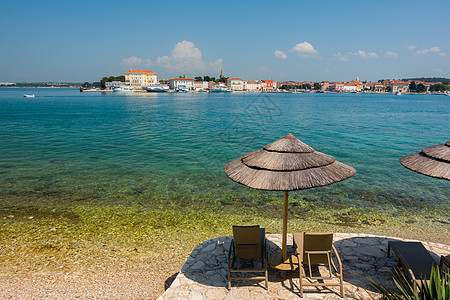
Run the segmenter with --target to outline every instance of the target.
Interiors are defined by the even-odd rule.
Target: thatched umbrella
[[[265,146],[261,149],[246,154],[239,158],[229,162],[224,165],[224,170],[229,178],[239,183],[249,187],[262,190],[279,191],[284,191],[283,233],[282,242],[282,255],[283,263],[286,259],[287,223],[288,201],[288,191],[299,190],[329,185],[350,178],[356,174],[355,169],[351,167],[336,161],[334,157],[316,151],[290,134]]]
[[[450,141],[447,141],[445,144],[433,146],[428,148],[424,148],[421,152],[412,154],[404,157],[400,158],[400,163],[407,168],[413,171],[429,176],[442,179],[450,180]]]

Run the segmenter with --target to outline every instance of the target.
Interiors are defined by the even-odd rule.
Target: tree
[[[107,82],[118,81],[125,82],[125,76],[123,75],[118,75],[120,76],[115,76],[103,77],[100,81],[100,86],[103,88],[105,88],[105,83]]]
[[[413,92],[417,90],[417,87],[415,81],[412,81],[409,85],[409,91]]]
[[[449,89],[448,85],[442,84],[434,84],[436,85],[432,85],[429,90],[434,92],[439,91],[444,91]]]
[[[422,93],[426,91],[426,87],[421,83],[417,85],[417,89],[415,90],[419,93]]]
[[[201,76],[198,76],[194,78],[196,81],[203,81],[203,80]]]
[[[230,77],[221,77],[221,78],[216,81],[218,82],[222,82],[226,83],[228,78]]]
[[[320,90],[320,84],[316,82],[315,84],[314,82],[314,89],[316,90]]]
[[[207,82],[211,81],[211,77],[210,76],[206,76],[206,74],[203,78],[203,81],[209,81]]]

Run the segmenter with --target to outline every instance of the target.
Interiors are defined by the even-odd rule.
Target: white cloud
[[[409,45],[405,47],[410,51],[412,51],[416,49],[418,47],[413,45]]]
[[[386,51],[385,55],[386,53],[386,57],[387,56],[391,58],[397,58],[398,56],[399,55],[395,52],[390,51]]]
[[[372,58],[376,58],[379,56],[376,53],[372,52],[365,52],[364,50],[360,50],[355,53],[352,54],[356,56],[360,56],[360,57],[365,59]]]
[[[162,56],[157,58],[156,63],[164,68],[168,71],[174,73],[196,73],[219,72],[223,65],[223,60],[220,58],[213,62],[206,62],[203,60],[201,51],[196,47],[194,43],[187,41],[182,41],[177,43],[172,51],[170,56]]]
[[[287,58],[287,54],[283,51],[276,50],[275,52],[274,50],[274,55],[279,58],[281,59],[285,59]]]
[[[148,67],[152,65],[152,61],[149,59],[142,59],[135,56],[131,56],[131,57],[122,59],[124,60],[121,61],[128,66],[138,67],[139,66]]]
[[[316,50],[314,48],[311,44],[305,41],[306,42],[300,43],[298,43],[295,47],[290,50],[290,52],[295,52],[299,55],[303,57],[317,57],[319,54],[320,53]]]
[[[347,61],[349,60],[347,56],[346,56],[340,52],[339,52],[335,54],[334,53],[334,57],[339,60],[342,61],[346,62]]]
[[[416,51],[416,54],[419,55],[424,55],[430,53],[435,53],[441,56],[445,56],[446,54],[442,52],[440,48],[436,46],[434,47],[423,49]]]
[[[441,75],[445,75],[446,73],[444,70],[437,68],[433,70],[434,72],[440,74]]]

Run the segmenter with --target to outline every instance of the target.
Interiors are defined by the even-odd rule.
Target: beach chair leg
[[[302,268],[299,263],[299,283],[300,293],[300,297],[303,297],[303,275]]]
[[[266,290],[268,290],[268,271],[266,268],[265,273],[265,280]]]

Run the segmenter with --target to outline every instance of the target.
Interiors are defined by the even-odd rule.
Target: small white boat
[[[156,93],[167,92],[169,91],[169,86],[160,84],[156,84],[152,85],[145,87],[145,90],[148,92]]]
[[[210,93],[228,93],[232,92],[232,90],[226,87],[220,86],[219,87],[215,87],[210,89]]]
[[[28,98],[35,98],[35,95],[33,94],[24,94],[23,97]]]
[[[189,91],[189,89],[185,88],[180,88],[182,87],[175,89],[175,92],[178,93],[188,93]]]
[[[130,92],[134,91],[129,87],[131,86],[119,86],[121,87],[115,88],[112,90],[115,92],[121,92],[123,93]]]
[[[397,96],[402,95],[402,94],[399,90],[396,94]]]

